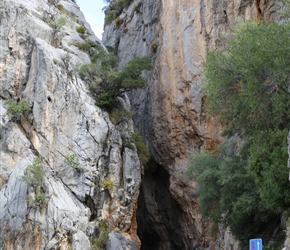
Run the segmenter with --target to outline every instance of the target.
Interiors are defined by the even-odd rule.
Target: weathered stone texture
[[[198,152],[202,146],[208,150],[215,151],[220,138],[219,134],[221,127],[213,118],[206,115],[205,105],[206,97],[201,94],[201,73],[207,48],[218,49],[223,47],[224,41],[230,34],[233,25],[244,20],[254,19],[258,21],[264,17],[271,20],[277,19],[280,2],[273,0],[248,0],[244,1],[238,0],[233,1],[227,0],[220,1],[216,0],[143,0],[137,12],[134,7],[139,2],[135,0],[120,16],[123,20],[123,24],[119,25],[113,23],[106,26],[103,38],[104,44],[114,47],[123,64],[134,56],[151,55],[154,66],[152,73],[144,73],[149,82],[144,89],[132,91],[129,95],[132,107],[135,112],[134,121],[144,138],[154,161],[156,162],[169,173],[169,189],[172,196],[177,203],[183,214],[180,220],[182,227],[180,234],[181,240],[184,244],[182,249],[190,249],[199,245],[202,236],[206,236],[207,240],[212,242],[209,249],[217,249],[219,244],[227,249],[238,249],[235,243],[227,244],[224,240],[225,238],[215,241],[211,239],[208,222],[203,219],[197,206],[194,188],[196,184],[187,182],[184,177],[184,172],[187,162],[188,153]],[[147,206],[148,214],[155,214],[155,205],[151,206],[150,204],[156,202],[156,197],[148,195],[142,203]],[[150,193],[153,184],[148,186],[144,182],[142,186],[144,194]],[[164,226],[158,229],[152,227],[157,236],[164,235]],[[153,42],[158,45],[155,52],[150,46]],[[173,232],[169,229],[167,238]],[[156,223],[158,223],[158,215],[156,215]],[[154,181],[154,177],[147,180]]]
[[[89,56],[74,45],[85,40],[76,31],[76,27],[82,24],[87,28],[87,39],[100,43],[85,20],[77,5],[73,1],[67,0],[58,1],[64,6],[66,13],[62,13],[52,4],[44,0],[1,0],[0,5],[0,115],[0,239],[0,246],[6,249],[66,249],[70,247],[81,250],[90,249],[90,237],[96,237],[95,232],[100,220],[106,221],[112,234],[117,231],[120,235],[112,240],[115,244],[132,244],[138,249],[140,244],[136,232],[136,227],[131,227],[134,219],[141,178],[141,169],[138,157],[136,152],[122,147],[121,130],[127,128],[132,129],[132,122],[124,123],[117,128],[110,121],[107,113],[96,107],[88,92],[86,84],[77,76],[76,65],[90,62]],[[24,170],[32,163],[36,156],[40,157],[45,172],[41,189],[48,203],[44,206],[37,202],[31,205],[27,202],[27,197],[35,198],[36,192],[22,180]],[[22,116],[19,121],[8,119],[4,101],[10,98],[27,101],[32,109],[26,117]],[[56,47],[52,46],[52,29],[43,19],[44,11],[51,11],[59,17],[64,16],[67,24],[60,30],[61,41]],[[75,154],[78,166],[74,167],[69,163],[66,156]],[[104,179],[110,180],[113,184],[111,189],[105,188]]]

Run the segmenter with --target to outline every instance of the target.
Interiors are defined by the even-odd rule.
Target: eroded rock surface
[[[214,152],[220,139],[220,125],[206,114],[205,105],[206,99],[201,92],[201,73],[207,48],[218,49],[223,47],[225,39],[230,35],[232,26],[240,21],[252,19],[260,20],[264,17],[271,20],[277,19],[280,2],[274,0],[220,1],[198,0],[147,0],[139,1],[135,0],[128,9],[123,11],[120,16],[123,20],[121,26],[113,22],[105,27],[103,38],[104,44],[111,46],[115,49],[123,64],[134,56],[141,56],[150,54],[154,64],[154,68],[151,73],[146,75],[149,83],[144,89],[132,91],[130,95],[130,100],[135,113],[134,122],[141,132],[152,157],[152,164],[166,170],[168,177],[167,187],[170,193],[170,197],[176,201],[176,219],[182,227],[177,233],[167,225],[168,218],[161,219],[167,208],[158,205],[159,201],[158,192],[159,180],[154,177],[160,171],[145,170],[145,176],[142,183],[141,194],[143,198],[140,205],[141,209],[138,228],[140,237],[147,244],[150,236],[160,248],[155,249],[200,249],[203,236],[209,243],[209,249],[238,249],[238,244],[227,234],[222,234],[215,239],[211,237],[209,222],[202,217],[197,204],[197,196],[196,183],[188,183],[184,177],[184,172],[187,162],[188,153],[198,152],[202,146]],[[143,224],[142,211],[145,211],[150,220]],[[179,237],[179,243],[174,242],[175,232]],[[150,245],[143,249],[151,249]]]
[[[127,128],[132,129],[132,122],[126,122],[116,127],[110,121],[107,113],[96,107],[88,92],[86,84],[77,75],[77,65],[90,62],[88,54],[80,50],[76,44],[90,40],[101,46],[100,41],[93,33],[76,4],[69,0],[56,1],[34,0],[1,0],[0,5],[0,76],[0,156],[0,246],[6,249],[74,249],[84,250],[91,249],[90,240],[98,237],[99,222],[103,221],[108,225],[110,242],[107,249],[113,249],[116,244],[126,245],[125,249],[138,249],[140,244],[133,224],[141,178],[141,170],[137,153],[122,146],[121,131]],[[41,188],[36,191],[22,179],[26,167],[32,164],[36,157],[40,158],[44,171]],[[25,100],[30,104],[30,113],[19,120],[7,117],[4,103],[6,99]],[[49,25],[44,17],[47,13],[66,20],[66,24],[57,31]],[[86,29],[86,34],[80,35],[75,29],[82,24]],[[72,164],[66,159],[74,154],[76,165]],[[45,196],[45,200],[37,201],[36,196],[41,193]],[[132,244],[135,248],[127,247]]]

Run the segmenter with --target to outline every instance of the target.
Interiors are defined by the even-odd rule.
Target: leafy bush
[[[78,26],[76,29],[76,31],[80,34],[85,34],[86,30],[84,26]]]
[[[204,69],[205,82],[203,89],[208,97],[208,107],[212,114],[218,115],[223,122],[229,127],[227,134],[233,134],[237,132],[243,135],[250,135],[256,131],[261,129],[265,130],[268,129],[285,128],[290,122],[290,111],[289,85],[290,65],[289,60],[290,56],[289,35],[290,23],[272,23],[268,26],[264,21],[259,25],[253,22],[249,22],[236,27],[233,32],[233,38],[227,45],[225,51],[211,51],[207,53],[206,62]]]
[[[110,179],[106,178],[105,180],[104,178],[103,184],[104,188],[108,190],[110,190],[114,188],[114,184]]]
[[[229,154],[221,148],[218,155],[207,154],[194,157],[191,173],[195,173],[200,184],[200,202],[202,211],[216,221],[221,220],[230,226],[233,233],[243,244],[247,246],[247,241],[253,234],[257,237],[261,236],[268,243],[272,237],[276,238],[273,248],[277,249],[283,240],[283,233],[280,224],[281,215],[289,210],[290,200],[287,161],[287,133],[290,123],[290,104],[289,81],[290,71],[289,22],[267,24],[263,21],[259,25],[253,22],[246,22],[234,28],[232,38],[226,45],[224,51],[208,51],[206,58],[206,63],[204,69],[204,79],[203,90],[207,96],[207,106],[210,113],[218,118],[225,128],[223,135],[234,136],[239,136],[243,142],[239,147],[234,147],[236,151],[234,154]]]
[[[67,154],[66,159],[73,168],[78,168],[79,166],[79,164],[76,158],[78,156],[75,154],[70,154],[72,155],[68,155]]]
[[[96,45],[93,41],[89,40],[90,41],[87,41],[83,43],[77,43],[76,46],[81,50],[85,52],[90,52],[92,48],[95,48],[96,46]]]
[[[56,47],[60,45],[60,43],[62,36],[61,31],[63,27],[66,23],[66,21],[65,17],[59,17],[59,14],[56,12],[48,11],[44,11],[43,14],[43,19],[52,29],[52,37],[51,44]]]
[[[30,109],[29,103],[27,101],[23,100],[18,103],[15,101],[11,99],[7,100],[6,100],[4,104],[7,109],[7,110],[6,114],[10,116],[12,119],[16,119],[16,120],[20,119],[21,115],[27,114],[27,113]]]
[[[105,25],[109,24],[119,16],[122,12],[124,8],[128,8],[129,6],[133,1],[134,0],[112,0],[114,1],[109,1],[110,5],[109,6],[105,8]]]
[[[28,166],[27,167],[24,172],[24,174],[22,178],[22,180],[35,189],[40,186],[41,186],[44,173],[41,161],[39,157],[35,157],[35,158],[32,164]]]
[[[114,102],[116,98],[120,96],[125,92],[138,88],[142,88],[146,84],[146,80],[140,76],[143,70],[147,70],[151,69],[151,59],[147,56],[141,58],[137,57],[129,61],[127,65],[125,65],[121,71],[117,71],[116,66],[117,61],[116,56],[105,53],[105,52],[100,51],[95,53],[96,54],[92,56],[93,64],[84,65],[80,68],[79,73],[82,79],[89,82],[89,88],[91,92],[96,99],[96,105],[102,107],[110,109],[113,107]]]
[[[144,165],[149,161],[150,155],[145,145],[142,140],[142,137],[136,127],[133,133],[131,133],[128,131],[124,131],[121,135],[123,143],[123,147],[126,147],[132,150],[135,150],[135,145],[137,150],[137,151],[140,162]]]
[[[273,244],[277,247],[283,242],[284,234],[280,225],[280,212],[269,209],[259,195],[259,188],[247,167],[247,159],[244,159],[239,153],[239,147],[231,142],[225,141],[219,148],[219,154],[215,155],[204,152],[190,157],[187,175],[190,179],[194,179],[198,181],[200,190],[200,195],[198,199],[202,213],[206,216],[212,218],[216,225],[221,222],[230,227],[232,232],[241,243],[243,249],[247,249],[248,241],[251,237],[262,237],[265,244]],[[273,236],[276,242],[270,242]]]

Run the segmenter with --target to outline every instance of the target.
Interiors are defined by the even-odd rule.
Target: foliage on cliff
[[[118,58],[114,54],[109,54],[102,50],[98,50],[92,57],[92,63],[84,65],[80,68],[80,75],[83,79],[88,81],[90,90],[93,95],[96,99],[96,105],[102,107],[111,108],[116,98],[126,92],[136,88],[140,88],[145,87],[146,81],[141,75],[142,71],[151,69],[152,66],[150,57],[146,56],[141,58],[140,57],[136,57],[131,60],[119,71],[117,67]]]
[[[204,82],[203,89],[207,97],[207,104],[209,112],[220,120],[225,125],[224,135],[231,137],[235,135],[242,139],[240,143],[235,145],[229,145],[225,148],[226,143],[220,147],[218,155],[213,155],[206,153],[193,157],[187,173],[192,177],[195,176],[201,185],[199,201],[203,212],[218,222],[222,221],[231,227],[233,233],[245,246],[250,237],[263,237],[264,242],[269,242],[273,236],[279,220],[281,215],[287,213],[290,203],[287,161],[287,144],[286,140],[290,122],[290,96],[289,91],[290,69],[290,51],[289,42],[290,26],[289,22],[267,24],[263,22],[259,24],[248,22],[237,26],[233,31],[232,38],[226,46],[224,51],[211,51],[207,53],[206,62],[204,70]],[[279,240],[274,241],[279,245]],[[265,225],[276,225],[271,227]]]
[[[106,12],[105,20],[105,24],[109,24],[110,23],[119,16],[122,12],[124,8],[128,8],[132,1],[134,0],[103,0],[108,3],[109,3],[109,6],[105,8],[105,14]]]

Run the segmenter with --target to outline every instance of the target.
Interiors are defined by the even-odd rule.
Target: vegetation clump
[[[112,108],[117,97],[119,97],[124,93],[133,89],[145,87],[146,81],[141,75],[142,71],[152,69],[151,60],[148,56],[142,57],[136,57],[131,60],[125,65],[121,71],[117,71],[117,65],[118,59],[114,54],[109,54],[102,50],[99,50],[93,54],[91,58],[93,63],[81,66],[79,71],[81,78],[89,83],[89,88],[91,92],[96,99],[96,105],[102,107],[109,109],[113,109]]]
[[[78,26],[76,29],[76,31],[80,34],[85,34],[86,30],[84,26]]]
[[[75,154],[70,154],[72,155],[68,155],[67,154],[66,159],[72,167],[77,169],[79,168],[79,164],[76,158],[77,158],[77,155]]]
[[[11,99],[7,99],[4,104],[7,109],[6,114],[12,118],[12,119],[19,120],[21,116],[27,114],[30,109],[29,103],[25,100],[23,100],[17,103],[17,102]]]
[[[108,4],[109,2],[109,6],[105,8],[105,25],[108,24],[109,24],[114,20],[122,13],[123,9],[130,7],[128,6],[134,1],[132,0],[105,0]]]
[[[52,37],[51,44],[56,47],[57,47],[61,44],[60,43],[62,36],[61,31],[64,25],[66,25],[66,21],[65,17],[59,17],[58,13],[57,13],[50,11],[44,11],[43,15],[43,19],[52,29]]]
[[[112,190],[114,188],[114,184],[110,179],[106,178],[105,178],[103,182],[103,184],[104,188],[108,190]]]
[[[93,41],[89,40],[87,41],[86,41],[83,43],[77,43],[76,46],[81,50],[85,52],[90,53],[92,49],[93,49],[97,46],[96,45]]]
[[[290,202],[287,160],[287,137],[290,121],[290,104],[289,81],[290,71],[289,22],[267,24],[263,22],[257,24],[251,21],[237,26],[233,31],[232,38],[226,45],[224,51],[208,51],[206,58],[206,63],[204,69],[204,79],[203,90],[207,97],[207,105],[209,112],[220,120],[225,128],[223,135],[229,138],[239,137],[240,143],[227,145],[227,140],[220,146],[218,154],[203,153],[193,156],[188,171],[189,178],[196,178],[200,184],[200,195],[199,200],[202,211],[216,222],[223,222],[230,226],[234,235],[246,246],[250,237],[254,236],[263,238],[264,242],[277,249],[283,240],[283,234],[280,222],[281,216],[288,213]],[[275,243],[270,243],[272,237],[276,237]]]

